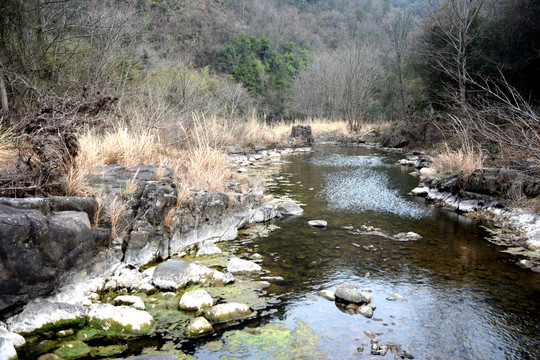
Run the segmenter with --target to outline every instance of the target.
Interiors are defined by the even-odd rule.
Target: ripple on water
[[[324,176],[325,184],[319,194],[327,200],[329,209],[334,210],[345,210],[359,212],[370,211],[392,213],[400,216],[412,218],[420,218],[427,215],[428,211],[417,204],[401,196],[398,191],[389,188],[388,175],[383,173],[374,171],[369,167],[350,170],[337,171]]]

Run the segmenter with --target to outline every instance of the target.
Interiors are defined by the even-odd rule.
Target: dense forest
[[[472,155],[476,154],[533,172],[538,171],[540,159],[540,24],[537,20],[540,3],[534,0],[274,0],[59,0],[1,0],[0,8],[0,95],[4,136],[35,132],[37,124],[46,117],[75,125],[106,127],[119,122],[168,133],[168,144],[186,140],[186,130],[198,119],[210,116],[238,123],[254,119],[267,123],[307,118],[323,118],[346,121],[352,132],[359,131],[363,124],[384,121],[392,123],[386,138],[388,144],[427,145],[444,143]],[[77,153],[75,145],[68,153],[68,157]]]

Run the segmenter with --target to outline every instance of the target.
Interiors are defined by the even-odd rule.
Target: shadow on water
[[[276,182],[270,187],[275,194],[289,196],[305,204],[303,216],[278,221],[280,228],[266,238],[254,240],[248,247],[264,256],[264,268],[286,280],[271,286],[270,292],[285,295],[279,313],[269,320],[292,329],[305,322],[319,341],[317,349],[324,353],[323,358],[342,359],[369,357],[369,339],[362,333],[367,330],[376,334],[382,343],[391,342],[398,344],[420,359],[540,359],[540,275],[517,268],[514,264],[518,259],[485,240],[486,235],[478,221],[424,203],[423,199],[413,197],[407,194],[418,182],[407,170],[393,164],[399,158],[374,150],[340,147],[325,147],[308,154],[291,156],[275,175]],[[343,313],[333,303],[315,295],[319,289],[333,288],[342,283],[353,283],[373,290],[373,305],[377,307],[373,319]],[[374,235],[355,235],[342,227],[373,226],[388,234],[413,231],[423,236],[421,240],[410,242],[398,242]],[[309,228],[307,220],[324,219],[330,224],[324,229]],[[217,358],[227,352],[210,352],[201,348],[194,352],[206,358]],[[283,358],[275,353],[266,353],[267,358]],[[255,357],[252,346],[248,358]]]

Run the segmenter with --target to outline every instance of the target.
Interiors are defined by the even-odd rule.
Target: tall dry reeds
[[[462,172],[462,174],[466,179],[472,174],[474,170],[481,168],[483,165],[482,152],[471,145],[462,147],[458,149],[451,149],[446,143],[444,150],[433,158],[433,167],[443,174],[446,174]]]

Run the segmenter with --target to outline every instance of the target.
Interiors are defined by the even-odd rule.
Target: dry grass
[[[118,235],[118,233],[121,229],[120,228],[120,220],[125,213],[127,209],[126,205],[121,197],[115,196],[111,202],[109,208],[109,214],[111,221],[111,239],[115,239]]]
[[[121,164],[127,167],[142,164],[162,164],[170,166],[175,171],[175,179],[178,183],[179,202],[186,201],[193,192],[203,189],[215,191],[223,190],[225,181],[238,176],[231,168],[226,155],[221,150],[226,146],[235,145],[241,148],[261,148],[279,146],[288,146],[288,139],[292,125],[310,125],[315,137],[331,132],[340,135],[346,135],[348,130],[345,122],[339,122],[322,119],[315,119],[303,122],[267,124],[253,116],[247,121],[232,120],[218,117],[194,114],[188,119],[184,119],[163,129],[153,129],[140,125],[133,129],[123,126],[119,126],[103,134],[90,130],[83,131],[79,138],[82,156],[77,157],[74,168],[68,178],[68,187],[72,195],[89,195],[89,190],[84,181],[84,177],[98,167],[110,164]],[[126,193],[136,192],[136,184],[134,180],[126,183]],[[156,181],[164,176],[165,170],[156,172]]]
[[[459,149],[455,150],[450,149],[446,143],[445,145],[445,149],[439,154],[434,157],[433,162],[433,167],[437,169],[439,172],[444,174],[462,172],[465,177],[469,177],[473,171],[483,166],[482,156],[481,151],[477,150],[472,146],[465,146]]]
[[[15,146],[14,141],[14,135],[12,129],[7,129],[0,126],[0,168],[4,169],[12,167],[15,162],[17,158],[17,154],[14,148]]]

